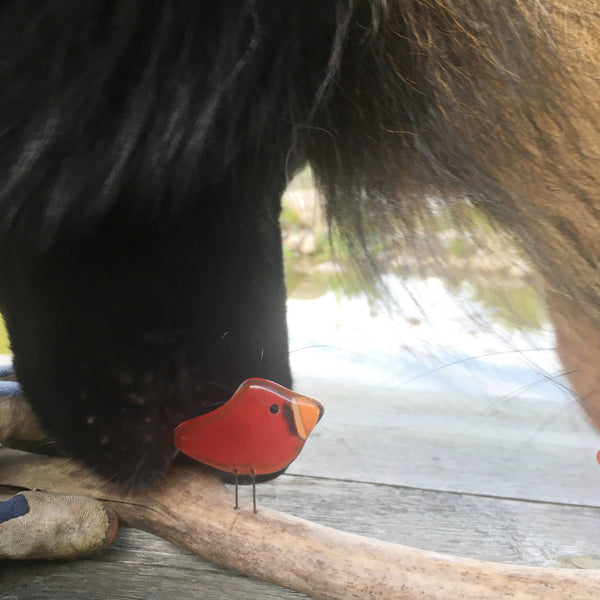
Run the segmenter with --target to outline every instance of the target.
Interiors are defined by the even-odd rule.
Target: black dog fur
[[[107,478],[132,487],[148,486],[166,473],[173,457],[173,426],[225,401],[245,378],[259,376],[290,386],[282,257],[279,222],[280,199],[289,179],[309,162],[326,197],[329,219],[340,228],[365,274],[378,271],[369,243],[383,231],[399,230],[406,237],[428,209],[424,198],[432,192],[466,196],[503,224],[515,222],[514,200],[492,163],[506,165],[526,152],[514,133],[536,145],[552,145],[538,130],[535,114],[557,115],[561,84],[546,66],[553,61],[552,43],[539,19],[536,32],[518,2],[343,1],[181,0],[76,1],[48,0],[37,2],[3,2],[0,14],[0,150],[3,184],[0,193],[0,304],[8,327],[19,378],[44,427],[68,455],[80,459]],[[499,142],[490,144],[490,122]]]

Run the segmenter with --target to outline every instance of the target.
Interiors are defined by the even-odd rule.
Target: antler
[[[207,559],[245,574],[300,591],[321,599],[341,600],[370,598],[402,600],[459,598],[469,600],[509,598],[523,600],[597,600],[600,596],[600,570],[547,569],[491,563],[419,550],[345,533],[271,510],[263,508],[256,514],[246,505],[234,511],[232,495],[216,478],[193,468],[174,468],[170,477],[162,486],[146,493],[122,495],[70,460],[34,455],[12,450],[2,450],[0,454],[0,479],[4,484],[55,492],[93,496],[107,502],[127,525],[154,533]]]

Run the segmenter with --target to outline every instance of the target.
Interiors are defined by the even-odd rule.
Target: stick
[[[399,600],[447,600],[455,598],[463,600],[499,599],[530,600],[598,600],[600,596],[600,570],[549,569],[491,563],[419,550],[345,533],[264,508],[254,515],[251,505],[242,503],[237,511],[233,509],[233,498],[229,491],[213,477],[192,468],[174,468],[167,482],[147,493],[124,495],[112,489],[72,461],[29,454],[13,450],[1,450],[0,455],[0,481],[7,485],[92,496],[106,501],[126,524],[156,534],[211,561],[248,575],[303,592],[316,598],[336,600],[360,599]]]

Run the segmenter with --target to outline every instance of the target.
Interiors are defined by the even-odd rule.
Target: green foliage
[[[10,344],[7,331],[3,320],[0,315],[0,354],[11,354]]]
[[[288,204],[284,203],[282,209],[280,220],[281,226],[283,230],[299,227],[303,224],[300,217],[296,210]]]
[[[474,285],[474,297],[476,301],[488,309],[493,320],[503,325],[509,330],[532,331],[537,331],[548,322],[548,317],[543,299],[537,289],[531,283],[519,286],[505,287]]]

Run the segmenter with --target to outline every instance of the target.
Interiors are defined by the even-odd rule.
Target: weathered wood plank
[[[293,473],[412,487],[572,504],[600,506],[600,470],[595,456],[600,448],[600,434],[592,428],[575,402],[567,405],[553,401],[513,399],[502,400],[453,394],[407,393],[402,391],[302,380],[296,386],[297,391],[317,397],[325,406],[325,416],[313,433],[302,454],[289,470]]]
[[[497,561],[548,566],[577,566],[600,567],[600,509],[529,502],[409,489],[398,487],[284,475],[277,481],[259,486],[259,500],[263,505],[345,530],[407,545]],[[121,532],[113,547],[101,556],[74,563],[45,563],[7,564],[0,579],[0,599],[87,598],[127,599],[192,598],[256,598],[261,600],[302,598],[306,596],[249,579],[212,565],[164,541],[143,532],[128,530]]]
[[[71,600],[187,600],[199,598],[215,599],[254,598],[258,600],[289,600],[308,597],[302,594],[243,576],[213,565],[150,534],[134,530],[127,530],[119,534],[113,549],[98,559],[87,559],[73,563],[59,564],[41,562],[11,565],[0,578],[0,597],[4,600],[46,600],[50,599]]]
[[[554,504],[404,488],[399,486],[377,485],[285,475],[279,480],[259,487],[261,501],[268,506],[319,523],[351,532],[413,547],[500,562],[546,566],[577,566],[589,560],[600,568],[600,508]]]

